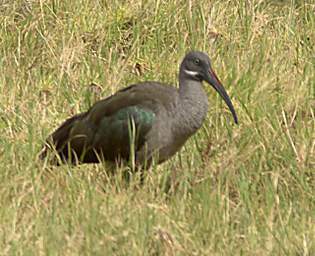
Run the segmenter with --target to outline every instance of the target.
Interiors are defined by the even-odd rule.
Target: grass
[[[315,255],[315,120],[314,116],[315,96],[315,6],[312,0],[274,1],[270,0],[234,1],[208,0],[194,1],[70,1],[50,0],[44,1],[2,0],[0,6],[0,146],[0,255],[279,255]],[[121,174],[124,167],[117,167],[117,175],[108,175],[106,164],[49,168],[45,162],[39,162],[36,157],[46,136],[66,118],[87,108],[97,100],[108,95],[129,84],[145,80],[156,80],[176,84],[179,61],[189,49],[198,49],[208,52],[212,58],[213,66],[231,96],[239,117],[240,126],[234,125],[230,114],[220,98],[207,86],[210,104],[208,118],[203,127],[170,162],[153,168],[142,187],[138,187],[136,178],[127,187]],[[167,196],[164,191],[168,177],[177,174],[178,188]]]

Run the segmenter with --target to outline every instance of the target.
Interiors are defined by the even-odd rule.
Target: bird
[[[238,124],[238,118],[231,100],[219,79],[212,68],[210,59],[207,53],[199,51],[190,51],[184,56],[179,69],[179,88],[158,82],[150,81],[133,84],[118,91],[114,94],[97,102],[87,111],[73,116],[64,121],[47,139],[40,153],[40,158],[45,159],[48,155],[53,156],[52,161],[56,166],[66,163],[75,165],[87,163],[99,163],[105,161],[113,162],[133,160],[136,166],[150,166],[153,161],[158,164],[162,163],[176,154],[190,137],[197,132],[204,122],[208,111],[208,97],[203,87],[203,81],[211,85],[226,103],[233,117],[235,123]],[[56,152],[50,154],[47,152]]]

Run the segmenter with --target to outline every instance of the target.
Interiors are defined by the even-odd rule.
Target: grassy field
[[[179,1],[124,1],[0,0],[0,7],[0,224],[0,255],[315,255],[315,9],[314,0],[278,0],[225,1],[221,0]],[[117,167],[117,175],[108,175],[106,164],[92,165],[52,167],[36,158],[44,140],[64,119],[89,107],[97,100],[111,94],[131,83],[146,80],[154,80],[177,84],[178,65],[188,49],[198,49],[208,52],[212,59],[213,66],[231,97],[239,117],[239,125],[235,125],[224,103],[211,88],[207,87],[210,105],[208,117],[203,127],[172,160],[153,168],[140,188],[136,177],[127,185],[121,171],[129,167]],[[176,173],[177,186],[168,193],[164,192],[170,178]]]

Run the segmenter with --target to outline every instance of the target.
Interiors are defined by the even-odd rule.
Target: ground
[[[218,0],[182,1],[120,1],[2,0],[0,6],[0,201],[0,255],[259,255],[315,255],[315,98],[315,3],[311,0],[277,0],[227,1]],[[66,118],[76,113],[87,110],[94,102],[132,83],[148,80],[155,80],[177,85],[178,66],[182,58],[189,49],[203,50],[211,56],[213,67],[232,99],[239,118],[239,125],[235,125],[225,104],[210,87],[206,87],[210,102],[208,117],[202,128],[171,161],[152,168],[141,187],[137,174],[127,183],[122,173],[128,166],[115,167],[115,175],[108,172],[108,164],[52,167],[38,160],[37,156],[46,137]],[[166,186],[176,175],[176,186],[166,193]]]

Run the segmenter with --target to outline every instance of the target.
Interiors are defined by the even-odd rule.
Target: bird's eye
[[[194,58],[194,63],[197,65],[201,64],[200,63],[200,61],[197,57],[195,60]]]

